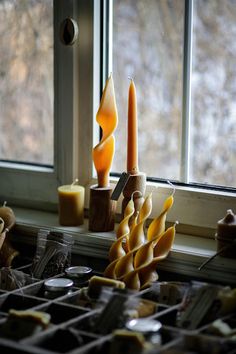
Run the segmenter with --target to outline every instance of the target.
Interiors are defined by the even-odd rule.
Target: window
[[[139,140],[141,169],[148,174],[147,193],[153,191],[153,216],[157,215],[165,198],[172,192],[172,188],[166,183],[165,179],[174,180],[176,187],[174,207],[168,215],[168,222],[180,221],[178,228],[179,233],[214,237],[216,223],[230,207],[236,212],[236,200],[234,190],[208,190],[198,184],[193,187],[185,182],[213,184],[212,177],[208,181],[199,176],[200,164],[204,170],[209,164],[195,161],[199,151],[199,142],[203,139],[201,130],[196,129],[202,116],[201,111],[197,111],[195,106],[202,108],[198,90],[202,78],[200,74],[206,53],[199,51],[202,39],[206,32],[200,21],[208,28],[208,21],[212,10],[219,16],[222,12],[219,4],[226,3],[223,16],[234,15],[229,9],[230,1],[198,1],[194,8],[193,1],[176,0],[144,1],[121,0],[109,1],[54,0],[53,5],[54,68],[54,96],[53,163],[42,162],[46,164],[32,163],[22,165],[17,161],[0,161],[0,200],[8,200],[22,206],[57,209],[57,186],[63,184],[72,182],[74,178],[79,177],[79,183],[87,187],[86,200],[86,207],[88,207],[90,185],[96,183],[91,154],[93,148],[99,139],[99,127],[95,120],[102,88],[111,68],[110,64],[113,56],[113,74],[119,114],[119,125],[115,133],[119,154],[115,155],[112,180],[113,186],[117,181],[117,174],[125,170],[126,151],[118,147],[126,141],[125,133],[128,86],[128,76],[134,76],[138,93],[140,133],[146,133]],[[68,17],[72,17],[77,21],[79,28],[79,37],[73,46],[66,46],[61,43],[59,35],[61,22]],[[233,150],[234,126],[226,135],[232,152]],[[206,3],[209,15],[201,9]],[[225,186],[235,186],[233,182],[226,181]],[[210,7],[211,2],[217,5],[214,9]],[[192,62],[192,47],[195,54]],[[38,2],[28,0],[28,4]],[[204,105],[208,103],[206,95]],[[222,184],[219,179],[215,183]],[[210,106],[214,99],[212,95]],[[201,133],[198,137],[195,132]]]
[[[114,165],[114,173],[125,169],[126,151],[121,148],[126,136],[126,129],[128,77],[134,77],[137,89],[139,120],[139,149],[141,170],[146,172],[149,177],[170,179],[180,182],[236,187],[236,161],[235,157],[236,139],[236,114],[234,104],[235,77],[234,34],[236,15],[236,4],[232,1],[184,1],[151,0],[145,1],[119,0],[113,2],[113,71],[115,80],[120,122],[117,132],[118,150]]]
[[[147,173],[149,181],[160,182],[164,179],[171,179],[175,185],[180,186],[176,195],[177,206],[170,218],[172,220],[180,218],[182,224],[196,226],[197,233],[205,233],[213,238],[217,220],[224,216],[227,208],[235,208],[236,166],[235,154],[236,140],[236,117],[234,107],[235,72],[234,37],[233,33],[236,21],[236,4],[232,1],[200,1],[185,0],[169,1],[115,0],[113,4],[112,20],[113,28],[110,68],[113,73],[115,85],[119,117],[119,123],[116,134],[117,140],[117,153],[114,160],[113,169],[114,175],[126,169],[126,151],[123,147],[126,140],[127,108],[129,77],[134,77],[137,91],[139,135],[139,153],[140,169]],[[163,189],[158,189],[156,195],[156,203],[160,204],[157,199],[162,195]],[[206,229],[200,231],[199,226]],[[229,193],[223,193],[228,188]]]
[[[100,25],[99,20],[93,21],[95,11],[98,6],[91,3],[85,4],[81,1],[48,0],[44,1],[27,0],[23,1],[13,1],[3,0],[0,7],[1,29],[7,35],[1,36],[1,46],[8,49],[1,58],[2,63],[8,66],[4,71],[2,64],[1,96],[0,169],[0,198],[16,205],[56,209],[57,197],[57,186],[66,183],[71,183],[75,177],[79,177],[81,183],[87,183],[88,176],[92,175],[92,163],[89,153],[83,153],[92,149],[93,107],[93,97],[99,97],[98,91],[93,82],[99,82],[93,74],[93,56],[97,49],[93,47],[93,37]],[[60,40],[60,26],[66,17],[73,17],[79,24],[79,38],[73,46],[65,46]],[[91,138],[89,143],[82,138],[88,134]],[[43,49],[47,52],[43,63]],[[31,152],[34,148],[40,153],[35,154]],[[11,118],[11,126],[7,125]],[[6,45],[10,40],[10,46]],[[82,124],[85,119],[86,125]],[[98,60],[96,65],[100,65]]]
[[[146,172],[148,176],[179,180],[180,176],[181,121],[182,107],[183,46],[184,14],[184,1],[180,0],[169,2],[165,0],[157,1],[134,1],[130,0],[126,1],[113,1],[113,65],[114,81],[116,85],[116,92],[119,116],[119,125],[117,131],[117,147],[118,153],[114,162],[114,173],[126,169],[126,151],[121,148],[126,136],[127,99],[128,95],[129,77],[133,78],[136,86],[138,110],[139,140],[139,152],[140,170]]]
[[[0,29],[1,37],[1,118],[1,136],[0,157],[1,161],[14,161],[20,163],[31,163],[53,166],[53,3],[51,0],[43,1],[24,1],[10,2],[6,0],[1,2],[0,7],[1,25]]]

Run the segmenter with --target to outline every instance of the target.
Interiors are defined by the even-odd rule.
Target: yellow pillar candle
[[[65,226],[75,226],[82,225],[84,221],[84,187],[79,185],[74,184],[79,180],[77,180],[70,185],[63,185],[58,188],[59,208],[59,221],[60,225]]]

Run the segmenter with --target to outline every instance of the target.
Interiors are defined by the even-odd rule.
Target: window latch
[[[73,19],[69,17],[62,21],[62,22],[60,26],[60,39],[63,44],[67,46],[72,45],[76,42],[77,38],[78,38],[79,30],[77,22]]]

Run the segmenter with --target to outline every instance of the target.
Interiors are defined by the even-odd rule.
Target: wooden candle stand
[[[146,174],[141,172],[139,172],[139,173],[131,175],[130,175],[127,183],[123,191],[123,194],[124,198],[122,202],[122,215],[124,215],[124,211],[126,207],[132,196],[133,194],[133,199],[136,213],[138,211],[139,211],[144,201],[144,196],[146,188]],[[138,193],[133,193],[136,192]]]
[[[97,232],[108,231],[113,231],[115,222],[116,201],[110,199],[113,191],[111,187],[105,187],[101,188],[96,185],[90,186],[90,192],[89,215],[89,230]]]

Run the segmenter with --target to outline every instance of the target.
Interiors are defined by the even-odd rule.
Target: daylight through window
[[[183,104],[186,99],[186,94],[183,90],[183,80],[189,80],[189,116],[183,118],[190,122],[188,134],[189,144],[189,172],[186,182],[236,187],[236,154],[236,110],[235,105],[236,77],[235,60],[236,54],[234,37],[236,18],[236,1],[227,0],[189,1],[193,6],[188,19],[191,26],[188,35],[190,39],[192,60],[188,62],[189,78],[184,75],[183,67],[186,45],[184,35],[185,1],[147,0],[115,0],[113,4],[113,57],[112,70],[114,77],[119,118],[119,124],[116,135],[117,152],[113,165],[113,172],[125,171],[126,151],[123,147],[126,140],[128,77],[134,77],[137,90],[139,130],[139,153],[140,169],[150,177],[171,179],[181,182],[181,150]]]

